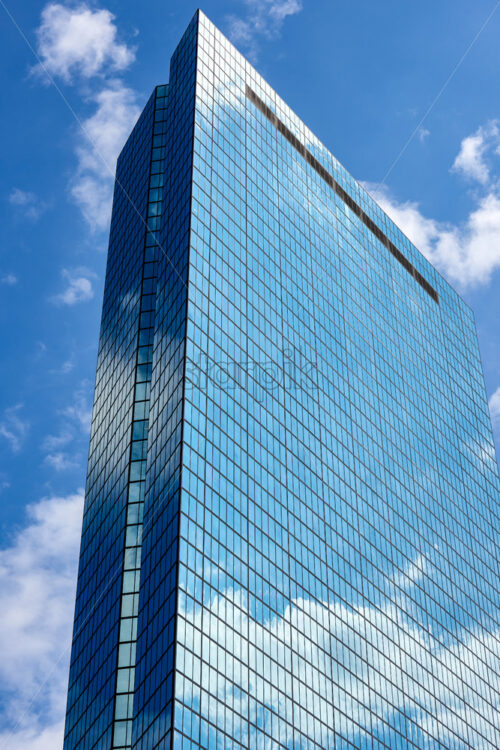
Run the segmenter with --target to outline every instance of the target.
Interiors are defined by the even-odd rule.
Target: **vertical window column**
[[[156,96],[153,142],[147,213],[147,227],[144,254],[134,400],[127,510],[119,634],[118,659],[114,717],[113,748],[131,749],[136,653],[137,625],[140,578],[142,532],[146,474],[149,407],[158,257],[165,149],[166,86],[157,87]]]

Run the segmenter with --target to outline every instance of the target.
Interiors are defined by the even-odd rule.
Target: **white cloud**
[[[500,142],[500,133],[499,126],[497,121],[490,121],[484,126],[479,127],[475,133],[467,137],[462,140],[460,150],[452,166],[452,170],[462,174],[462,175],[471,180],[476,181],[483,185],[487,185],[490,181],[490,167],[487,160],[487,156],[492,153],[498,154],[498,149]]]
[[[49,3],[42,11],[40,26],[37,31],[38,45],[38,52],[42,65],[37,65],[34,70],[42,75],[44,69],[53,76],[58,76],[66,82],[71,83],[75,75],[87,78],[111,72],[114,73],[125,70],[135,59],[135,50],[117,41],[117,30],[112,13],[105,9],[92,9],[88,4],[84,3],[71,7],[56,3]]]
[[[44,458],[45,463],[54,469],[58,472],[65,471],[70,469],[79,468],[79,462],[73,457],[63,452],[57,452],[55,453],[50,453]]]
[[[9,203],[22,213],[23,217],[36,222],[47,209],[47,204],[40,199],[34,192],[24,191],[18,188],[13,188],[9,196]]]
[[[23,191],[18,188],[14,188],[11,192],[9,196],[9,202],[13,205],[20,206],[24,206],[28,205],[36,200],[35,194],[27,191]]]
[[[83,433],[87,435],[90,431],[92,412],[91,397],[92,395],[90,382],[85,380],[81,383],[79,388],[75,392],[73,398],[73,403],[62,411],[61,414],[71,419],[79,426]]]
[[[24,441],[29,431],[30,426],[28,421],[22,419],[20,413],[24,404],[18,404],[4,410],[3,418],[0,422],[0,435],[8,441],[13,452],[18,452],[21,448]]]
[[[387,188],[364,184],[372,196],[416,246],[452,283],[456,283],[463,288],[488,283],[492,275],[500,266],[500,192],[493,190],[478,198],[476,205],[464,222],[456,225],[448,222],[442,222],[423,216],[418,203],[412,201],[400,202],[391,195]]]
[[[287,17],[297,14],[302,10],[302,0],[244,0],[246,12],[244,17],[233,15],[227,17],[228,29],[228,36],[235,45],[240,45],[252,60],[256,60],[259,47],[258,42],[260,38],[272,39],[280,35],[283,24]]]
[[[494,427],[500,426],[500,386],[491,396],[489,400],[489,406],[492,423]]]
[[[45,437],[40,446],[44,464],[59,472],[80,468],[83,469],[84,463],[82,452],[83,443],[86,449],[90,428],[92,412],[91,404],[91,388],[90,381],[81,381],[79,388],[74,392],[71,404],[58,412],[60,428],[56,434],[50,434]]]
[[[59,372],[62,374],[67,374],[73,370],[75,365],[73,359],[69,359],[65,361],[64,361],[61,367]]]
[[[119,82],[115,82],[93,97],[97,107],[93,115],[84,121],[82,133],[76,151],[78,162],[76,174],[70,185],[71,196],[82,212],[92,231],[107,229],[110,220],[114,174],[117,157],[141,111],[137,105],[135,92]]]
[[[374,198],[416,246],[449,280],[463,289],[489,282],[493,274],[500,266],[500,178],[495,158],[500,155],[500,123],[496,120],[478,128],[476,132],[462,140],[459,152],[453,163],[452,172],[459,173],[476,183],[476,188],[471,196],[473,206],[469,214],[459,223],[440,221],[424,216],[417,202],[397,200],[385,186],[364,185]]]
[[[62,431],[57,435],[48,435],[42,443],[42,450],[46,452],[44,463],[54,469],[58,472],[67,470],[77,468],[81,465],[78,454],[71,455],[61,449],[74,441],[74,431],[67,429]]]
[[[47,345],[42,341],[37,341],[35,344],[34,356],[35,360],[39,360],[40,359],[46,354],[47,350]]]
[[[94,295],[91,278],[96,275],[86,269],[77,269],[71,272],[67,269],[63,269],[61,273],[62,277],[67,281],[67,286],[65,290],[59,294],[52,297],[51,299],[54,304],[71,306],[92,299]]]
[[[51,75],[60,77],[67,83],[84,80],[92,93],[85,92],[95,105],[95,112],[82,122],[75,150],[78,164],[69,188],[70,198],[77,204],[92,231],[106,230],[109,224],[116,158],[140,112],[136,102],[136,93],[113,76],[124,70],[135,60],[135,50],[123,43],[118,42],[115,16],[107,9],[93,9],[86,2],[70,7],[57,3],[49,3],[42,12],[41,25],[37,31],[39,55],[44,67]],[[100,91],[96,93],[91,81],[97,77],[104,82]],[[34,69],[41,74],[43,67],[39,65]]]
[[[418,138],[420,142],[424,142],[430,134],[429,130],[422,127],[420,127],[417,134]]]
[[[202,713],[216,723],[224,717],[224,704],[234,705],[245,716],[250,706],[250,722],[261,726],[268,708],[289,721],[278,741],[286,747],[293,740],[292,725],[301,722],[310,729],[311,720],[303,709],[323,719],[320,737],[316,726],[316,746],[332,747],[335,741],[333,727],[340,729],[357,746],[385,719],[389,725],[397,708],[412,719],[415,743],[420,747],[428,746],[420,731],[433,732],[445,744],[454,745],[454,730],[466,737],[468,724],[470,746],[478,750],[500,746],[500,733],[490,706],[500,690],[498,643],[500,632],[460,630],[453,642],[445,647],[442,633],[434,634],[408,617],[406,611],[410,600],[403,590],[380,607],[321,602],[300,598],[292,601],[281,615],[258,621],[249,614],[244,592],[230,589],[212,598],[207,606],[187,607],[187,600],[181,596],[181,612],[194,627],[187,631],[187,645],[196,654],[216,653],[205,638],[226,645],[225,677],[215,672],[202,672],[202,687],[219,701],[201,701]],[[405,584],[406,593],[426,567],[420,559],[408,567],[412,572]],[[279,681],[281,694],[264,679],[272,672],[266,668],[262,652],[275,658],[273,685]],[[292,679],[279,669],[290,667],[291,653],[295,653]],[[247,722],[236,722],[233,729],[244,737]],[[249,747],[262,747],[258,738],[250,736]],[[201,696],[195,684],[192,698],[197,704]],[[194,665],[189,657],[186,664]]]
[[[250,0],[249,4],[257,11],[260,5],[261,12],[267,11],[271,19],[274,19],[277,23],[281,24],[288,16],[296,14],[302,10],[302,4],[300,0],[265,0],[265,2],[256,2],[256,0]]]
[[[0,680],[2,696],[0,745],[8,750],[49,750],[62,746],[63,727],[78,555],[82,514],[83,490],[66,497],[50,497],[28,507],[28,524],[15,533],[9,544],[0,550],[0,642],[5,645],[0,662]]]
[[[401,589],[408,589],[409,587],[418,583],[423,579],[427,568],[426,559],[424,555],[420,555],[414,560],[409,562],[405,570],[401,573],[395,571],[395,572],[392,578],[393,582]]]
[[[74,356],[72,353],[71,357],[66,360],[62,363],[60,367],[52,369],[48,372],[55,375],[64,375],[68,374],[73,370],[75,366]]]
[[[5,750],[55,750],[63,747],[64,733],[64,723],[62,718],[52,726],[45,728],[39,727],[38,719],[33,721],[33,726],[26,729],[18,730],[12,733],[5,731],[0,733],[0,742]]]
[[[9,286],[13,286],[17,284],[18,282],[18,278],[13,274],[11,272],[0,278],[1,283]]]
[[[58,449],[68,444],[73,439],[73,435],[68,431],[63,431],[56,435],[49,435],[43,440],[42,447],[44,450],[51,451]]]

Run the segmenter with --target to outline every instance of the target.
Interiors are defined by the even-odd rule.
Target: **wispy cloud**
[[[418,131],[417,136],[420,142],[422,143],[428,138],[430,134],[429,130],[423,127],[421,127]]]
[[[1,725],[0,746],[10,750],[51,750],[62,745],[69,656],[83,500],[83,490],[67,496],[48,498],[27,507],[27,522],[0,551],[0,642],[9,646],[2,650],[0,665]]]
[[[21,417],[21,413],[23,408],[23,404],[19,404],[5,409],[0,425],[0,435],[8,441],[13,452],[19,452],[30,428],[29,422]]]
[[[37,31],[38,51],[43,66],[37,65],[34,70],[43,75],[44,67],[53,77],[59,77],[67,83],[72,83],[75,77],[89,78],[100,75],[122,71],[128,67],[135,59],[135,50],[117,40],[117,29],[114,22],[115,16],[107,9],[92,9],[86,2],[75,6],[69,6],[57,3],[50,3],[42,10],[41,23]]]
[[[45,342],[39,340],[35,342],[33,357],[37,361],[41,359],[46,355],[47,351],[47,346]]]
[[[59,371],[62,374],[67,374],[73,370],[75,365],[73,358],[66,360],[63,362]]]
[[[80,268],[73,271],[66,269],[62,270],[61,274],[66,283],[66,288],[60,293],[52,297],[51,300],[54,304],[59,305],[73,306],[92,299],[94,295],[91,279],[96,277],[94,273],[85,268]]]
[[[374,185],[364,184],[371,195],[425,256],[453,283],[457,283],[460,289],[489,283],[492,275],[500,266],[500,195],[495,190],[478,199],[474,208],[464,222],[459,224],[439,221],[428,217],[423,214],[418,203],[411,201],[398,201],[387,188],[378,188]]]
[[[84,130],[79,136],[76,151],[78,166],[74,177],[70,184],[70,190],[73,201],[77,204],[92,231],[101,231],[107,229],[110,219],[114,173],[117,156],[140,112],[136,99],[136,93],[117,80],[93,97],[96,107],[95,113],[83,122]]]
[[[47,203],[43,201],[34,193],[29,191],[25,191],[14,187],[9,195],[9,203],[22,214],[23,218],[26,218],[32,221],[37,221],[47,209]]]
[[[75,364],[75,360],[73,354],[69,358],[62,362],[62,364],[57,368],[52,369],[48,372],[55,375],[66,375],[73,371]]]
[[[348,604],[338,600],[322,602],[304,597],[292,600],[281,616],[273,615],[261,619],[250,613],[245,591],[229,589],[215,596],[202,607],[181,593],[180,611],[192,627],[186,628],[188,648],[197,656],[187,655],[188,663],[199,663],[202,638],[211,638],[209,623],[213,623],[217,642],[232,644],[225,658],[225,670],[207,688],[218,700],[201,702],[203,716],[216,724],[223,718],[224,704],[230,701],[238,713],[246,716],[250,705],[250,721],[234,722],[235,737],[248,747],[259,747],[257,736],[248,726],[258,726],[265,721],[266,712],[271,709],[283,719],[280,744],[287,747],[293,740],[293,726],[298,715],[307,724],[308,717],[320,716],[323,722],[315,727],[316,745],[332,748],[337,732],[346,736],[358,747],[364,745],[385,722],[385,741],[397,744],[398,733],[390,729],[398,710],[408,718],[407,726],[416,747],[426,747],[431,736],[439,736],[445,745],[454,746],[456,733],[477,750],[500,746],[500,732],[492,714],[490,694],[498,694],[498,631],[460,629],[450,644],[444,632],[433,633],[406,614],[411,606],[411,589],[419,579],[438,574],[432,565],[428,571],[420,558],[409,565],[405,576],[392,575],[403,588],[379,607]],[[259,667],[272,652],[277,677],[294,653],[294,689],[287,679],[280,680],[281,693],[261,676]],[[191,700],[200,707],[201,691],[195,687]],[[177,654],[182,663],[184,652],[181,648]],[[423,678],[427,691],[421,690]]]
[[[418,248],[449,280],[463,289],[489,283],[492,276],[500,266],[500,165],[498,159],[500,155],[500,125],[498,121],[490,121],[461,141],[459,151],[450,170],[465,177],[475,185],[471,193],[472,209],[460,224],[435,220],[424,215],[418,203],[411,201],[399,201],[386,187],[364,184],[375,199]]]
[[[479,127],[475,133],[462,139],[460,150],[453,164],[452,169],[470,180],[475,181],[483,185],[487,185],[491,179],[490,168],[491,170],[490,160],[493,155],[499,156],[500,151],[500,131],[498,121],[490,121],[484,126]]]
[[[75,469],[83,469],[84,463],[84,457],[83,444],[87,448],[92,413],[91,400],[91,383],[85,380],[81,382],[79,386],[74,393],[70,404],[58,412],[58,431],[54,434],[47,435],[42,442],[40,448],[43,455],[43,464],[58,472],[62,472]]]
[[[232,42],[243,50],[253,62],[257,60],[259,49],[259,44],[262,39],[272,39],[278,37],[281,33],[283,24],[287,17],[295,15],[301,11],[303,6],[301,0],[243,0],[244,8],[243,15],[233,14],[227,17],[227,33]]]
[[[0,278],[0,283],[1,283],[8,286],[13,286],[17,284],[18,280],[17,276],[11,273],[8,273]]]
[[[492,423],[494,428],[500,428],[500,388],[499,386],[491,396],[489,400],[489,406]]]
[[[78,451],[69,452],[64,449],[74,442],[75,436],[75,431],[72,425],[67,424],[57,435],[48,435],[44,440],[41,447],[43,453],[45,451],[44,464],[58,472],[66,471],[80,467],[82,464],[82,460]]]
[[[48,435],[44,440],[42,444],[42,449],[49,451],[53,451],[62,447],[66,445],[72,441],[73,437],[72,433],[68,430],[64,430],[57,435]]]
[[[409,561],[404,571],[403,572],[395,571],[392,580],[400,589],[406,590],[410,587],[420,582],[425,575],[427,567],[427,561],[425,555],[420,555],[414,560]]]
[[[424,255],[452,282],[463,288],[487,284],[500,265],[500,181],[494,169],[494,157],[500,154],[500,131],[496,122],[489,122],[486,126],[479,128],[474,134],[463,139],[451,171],[460,173],[476,183],[479,188],[472,193],[473,208],[465,220],[457,224],[432,219],[423,214],[418,203],[411,201],[398,201],[385,186],[381,187],[367,183],[365,186],[374,198]]]
[[[64,452],[58,452],[54,453],[49,453],[45,458],[45,463],[56,471],[61,472],[80,467],[80,464],[76,457],[73,457]]]
[[[62,411],[61,413],[75,422],[86,436],[90,431],[92,412],[91,397],[92,399],[92,384],[88,381],[84,379],[74,394],[73,399],[73,403]]]
[[[115,17],[108,9],[93,9],[87,2],[72,6],[49,2],[42,12],[41,23],[37,31],[38,53],[45,68],[53,77],[83,89],[85,99],[93,104],[94,113],[83,119],[75,141],[76,169],[69,185],[69,197],[80,209],[92,232],[106,230],[109,223],[116,158],[139,114],[135,92],[116,77],[130,66],[135,58],[135,49],[123,42],[119,42]],[[37,65],[36,72],[41,73],[41,67]]]

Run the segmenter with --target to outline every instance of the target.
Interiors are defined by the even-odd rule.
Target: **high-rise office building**
[[[473,316],[466,304],[329,152],[201,12],[196,13],[171,60],[169,84],[156,88],[118,159],[99,349],[66,722],[65,750],[237,748],[371,748],[499,748],[500,630],[498,587],[498,474]]]

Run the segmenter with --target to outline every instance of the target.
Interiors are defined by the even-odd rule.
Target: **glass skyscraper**
[[[65,750],[242,749],[500,748],[500,630],[498,576],[499,480],[473,315],[467,305],[290,109],[201,12],[196,13],[171,59],[169,85],[157,86],[118,159],[100,338],[68,697]]]

